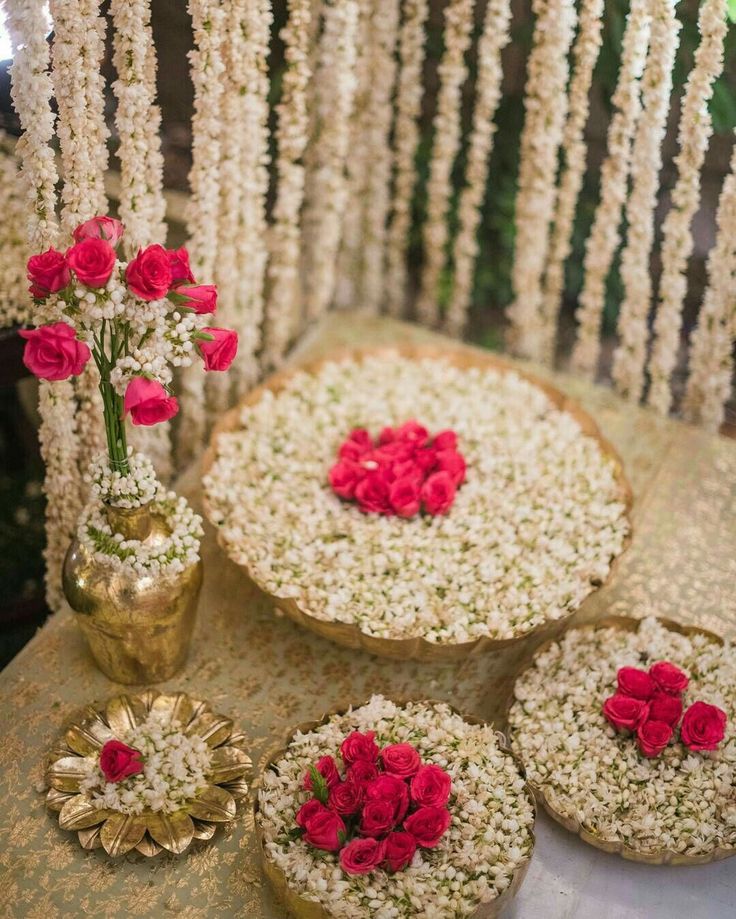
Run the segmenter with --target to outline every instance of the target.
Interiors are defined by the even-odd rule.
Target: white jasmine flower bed
[[[333,715],[317,726],[294,734],[285,751],[278,753],[264,773],[258,797],[257,823],[265,859],[280,872],[291,894],[320,904],[327,915],[336,919],[396,919],[407,916],[437,919],[472,916],[481,904],[496,901],[505,891],[510,898],[522,878],[533,849],[534,804],[514,758],[499,746],[500,736],[488,725],[470,724],[444,704],[421,701],[399,705],[375,695],[367,704],[343,714]],[[453,817],[449,829],[434,849],[418,849],[410,866],[394,874],[378,869],[367,875],[348,875],[339,867],[337,855],[312,848],[293,835],[297,810],[312,796],[302,788],[305,771],[322,755],[336,755],[345,736],[355,731],[375,731],[377,745],[406,742],[414,746],[425,763],[436,763],[452,777],[452,792],[448,806]]]
[[[629,530],[624,491],[614,463],[595,438],[584,434],[574,416],[557,408],[541,388],[515,374],[486,366],[457,366],[442,358],[413,359],[386,352],[359,360],[324,363],[316,373],[296,372],[275,393],[266,387],[257,401],[240,409],[235,430],[224,430],[215,438],[214,459],[204,480],[208,512],[232,558],[244,566],[263,589],[321,621],[356,625],[364,635],[387,639],[421,638],[442,646],[488,639],[510,639],[573,612],[607,576],[613,559],[623,551]],[[408,519],[364,514],[332,493],[327,476],[341,442],[354,427],[367,427],[371,434],[414,418],[433,432],[453,428],[469,469],[449,515]]]
[[[539,790],[549,810],[569,828],[579,830],[584,839],[605,849],[643,860],[680,862],[704,860],[736,853],[736,659],[733,648],[702,634],[683,635],[653,618],[642,620],[637,632],[621,626],[574,629],[538,653],[531,667],[516,680],[515,701],[508,716],[512,746],[526,766],[530,783]],[[617,670],[623,666],[645,667],[662,659],[674,663],[688,674],[690,682],[684,694],[685,707],[697,699],[720,707],[727,713],[726,735],[716,751],[692,753],[678,741],[666,747],[658,758],[643,758],[633,737],[615,731],[602,714],[603,701],[615,690]]]

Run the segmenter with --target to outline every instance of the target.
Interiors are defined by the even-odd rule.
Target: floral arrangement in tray
[[[615,463],[569,412],[559,410],[544,390],[513,372],[482,365],[461,365],[440,357],[412,358],[386,352],[320,364],[313,372],[295,372],[248,402],[216,437],[211,463],[204,478],[207,511],[232,559],[243,565],[264,590],[321,623],[351,624],[371,639],[420,639],[447,646],[483,639],[508,640],[571,613],[607,576],[613,561],[625,548],[629,531],[626,501]],[[428,460],[431,468],[425,480],[420,464]]]
[[[413,702],[400,705],[376,695],[368,703],[296,731],[285,749],[273,756],[262,778],[257,804],[257,822],[267,874],[292,906],[296,900],[320,904],[325,916],[386,918],[416,915],[416,910],[431,901],[437,918],[474,916],[480,905],[496,904],[510,897],[524,874],[533,846],[534,805],[514,758],[499,745],[499,737],[490,726],[469,722],[443,703]]]
[[[736,657],[729,645],[696,630],[681,630],[653,617],[641,620],[620,620],[571,630],[559,641],[544,647],[516,683],[508,724],[513,748],[525,763],[531,784],[538,790],[551,814],[595,845],[646,861],[681,863],[703,861],[736,853],[736,729]]]

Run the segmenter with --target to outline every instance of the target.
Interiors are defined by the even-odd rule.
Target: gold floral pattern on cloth
[[[57,738],[59,726],[79,716],[84,705],[124,691],[95,668],[70,613],[60,613],[53,618],[0,676],[0,881],[3,887],[3,915],[11,919],[56,919],[89,916],[110,919],[127,916],[187,919],[209,916],[283,919],[283,910],[273,900],[259,868],[251,813],[248,808],[209,845],[192,849],[182,858],[163,853],[152,860],[132,854],[113,861],[99,851],[84,852],[46,810],[43,791],[44,758]],[[270,751],[294,723],[316,719],[326,710],[379,693],[401,698],[433,696],[486,720],[502,716],[514,675],[534,648],[534,640],[504,654],[445,666],[383,660],[333,645],[274,615],[262,595],[217,548],[210,527],[203,543],[205,575],[192,654],[183,672],[157,690],[178,689],[209,700],[216,710],[226,712],[244,732],[257,775]],[[563,375],[532,368],[583,404],[620,453],[634,493],[633,541],[612,583],[585,603],[573,621],[584,621],[604,615],[654,613],[736,637],[736,444],[625,403],[609,391]],[[446,340],[440,336],[391,320],[341,313],[328,317],[299,347],[299,357],[313,359],[336,347]],[[194,467],[178,482],[178,490],[199,506],[198,470]]]

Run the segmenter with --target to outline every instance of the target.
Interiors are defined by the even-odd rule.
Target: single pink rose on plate
[[[95,216],[77,226],[73,232],[73,238],[77,243],[87,239],[101,239],[107,241],[111,246],[116,246],[124,234],[124,226],[120,220],[107,216]]]
[[[414,836],[418,845],[424,848],[434,848],[439,842],[441,838],[450,826],[451,820],[450,812],[445,807],[422,807],[408,816],[404,822],[404,830]]]
[[[330,810],[314,797],[301,806],[295,817],[295,821],[299,827],[304,828],[309,820],[318,814]]]
[[[331,487],[338,497],[349,500],[354,497],[357,484],[365,477],[366,472],[359,462],[348,459],[341,459],[331,467],[328,477]]]
[[[656,721],[662,721],[674,727],[678,724],[683,712],[683,704],[679,696],[672,695],[666,692],[656,692],[649,703],[649,710],[648,719]]]
[[[112,783],[117,783],[130,776],[141,773],[144,768],[141,752],[118,740],[113,739],[106,742],[100,750],[99,764],[106,781]]]
[[[178,285],[182,283],[196,284],[190,265],[188,250],[184,246],[177,249],[167,249],[166,252],[168,259],[171,272],[171,281],[173,285]]]
[[[199,285],[187,287],[177,287],[176,293],[187,298],[186,307],[193,310],[198,315],[212,314],[216,311],[217,303],[217,288],[213,285]]]
[[[332,788],[340,782],[340,777],[336,762],[332,756],[323,756],[316,763],[315,768],[325,780],[328,788]],[[313,791],[313,781],[310,769],[305,774],[303,782],[303,786],[306,790]]]
[[[420,806],[439,807],[445,806],[448,802],[451,790],[451,779],[448,773],[435,764],[422,765],[410,782],[410,793],[413,802]]]
[[[602,711],[605,717],[617,730],[624,730],[635,731],[640,724],[647,719],[649,712],[648,702],[619,692],[605,700]]]
[[[378,801],[388,802],[392,806],[394,823],[400,822],[407,812],[409,805],[409,790],[405,781],[397,776],[384,773],[365,786],[365,802]]]
[[[115,267],[117,257],[114,249],[110,243],[103,239],[88,237],[77,243],[66,252],[66,261],[76,277],[81,283],[92,288],[101,288],[106,285],[112,274]]]
[[[680,668],[669,662],[664,661],[656,663],[649,668],[649,675],[651,676],[658,688],[667,693],[675,695],[681,694],[687,687],[689,683],[689,678]]]
[[[375,764],[379,755],[379,748],[375,741],[375,732],[370,731],[363,733],[355,731],[349,734],[343,741],[340,748],[341,756],[346,765],[352,764],[358,761],[365,761],[371,764]]]
[[[351,816],[357,813],[360,809],[363,801],[364,793],[363,785],[348,779],[347,781],[341,782],[330,788],[328,802],[329,808],[342,816]]]
[[[401,517],[411,517],[417,514],[421,507],[420,484],[415,474],[393,480],[389,490],[389,503],[395,514]]]
[[[26,340],[23,357],[24,365],[38,378],[51,381],[61,381],[80,374],[91,357],[90,347],[77,339],[75,330],[65,322],[58,322],[28,330],[20,330],[19,335]]]
[[[238,336],[234,330],[208,327],[201,330],[211,338],[199,340],[198,346],[204,362],[205,370],[210,371],[224,371],[229,368],[237,354],[238,346]]]
[[[653,678],[646,671],[633,667],[625,666],[618,669],[617,679],[619,691],[624,694],[646,701],[652,697],[656,688]]]
[[[421,759],[418,752],[410,743],[398,743],[384,747],[380,755],[385,772],[401,778],[409,778],[417,773],[421,765]]]
[[[362,807],[359,829],[360,835],[375,837],[383,836],[393,828],[397,822],[395,802],[385,799],[367,800]]]
[[[125,273],[125,279],[128,287],[135,295],[146,301],[159,300],[165,298],[172,285],[172,270],[169,256],[163,246],[157,244],[153,244],[139,251],[135,258],[128,263]]]
[[[127,385],[124,398],[124,416],[130,414],[133,424],[138,425],[151,426],[168,420],[176,415],[178,411],[178,404],[177,399],[169,394],[160,382],[142,377],[134,377]]]
[[[388,834],[384,842],[384,858],[388,871],[395,872],[405,869],[412,861],[417,848],[417,842],[412,834],[404,831],[396,831]]]
[[[320,810],[315,809],[305,821],[304,828],[304,841],[316,848],[334,852],[339,850],[345,837],[346,829],[342,817],[330,810],[326,808]]]
[[[450,509],[455,499],[456,488],[451,477],[447,472],[442,471],[431,474],[424,483],[421,494],[425,510],[429,513],[435,515],[445,515]]]
[[[30,257],[27,263],[27,277],[31,284],[30,292],[35,299],[43,299],[50,293],[58,292],[68,286],[71,279],[71,272],[64,254],[54,248],[50,248],[44,252]]]
[[[341,849],[339,857],[340,865],[347,874],[360,875],[369,873],[379,866],[384,856],[384,845],[382,841],[370,837],[366,838],[355,838]]]
[[[671,726],[665,722],[649,720],[642,723],[637,729],[637,740],[640,751],[646,758],[653,758],[659,756],[670,741],[673,734],[673,730]]]
[[[724,738],[727,719],[726,713],[718,707],[701,701],[696,701],[685,712],[680,729],[680,737],[683,743],[690,749],[694,751],[704,751],[715,750]]]
[[[376,765],[366,760],[355,760],[349,767],[347,771],[347,779],[351,782],[356,784],[362,787],[366,785],[378,776],[378,771]]]

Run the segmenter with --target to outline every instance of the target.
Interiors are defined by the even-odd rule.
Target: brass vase
[[[202,581],[202,563],[200,559],[180,573],[140,574],[127,567],[113,569],[75,538],[69,547],[63,567],[63,589],[99,668],[114,681],[125,684],[149,684],[169,679],[183,667],[187,656],[194,626],[196,608]],[[150,545],[167,539],[171,531],[164,516],[152,511],[149,506],[133,509],[114,508],[106,505],[105,509],[111,528],[127,539],[141,540]]]

